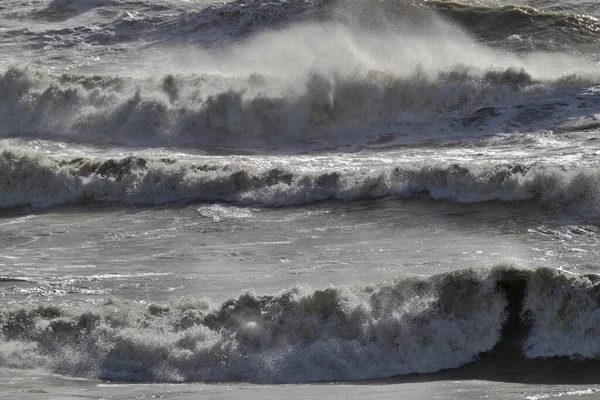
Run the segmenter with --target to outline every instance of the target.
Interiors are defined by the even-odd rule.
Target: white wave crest
[[[600,213],[600,171],[594,167],[575,167],[568,169],[561,166],[510,164],[489,165],[476,163],[463,165],[438,162],[406,162],[369,168],[338,165],[330,169],[316,170],[310,165],[297,165],[292,168],[252,165],[244,166],[226,163],[206,164],[168,159],[130,157],[119,159],[93,159],[81,158],[57,160],[35,152],[29,153],[18,150],[5,150],[0,155],[0,207],[7,208],[21,206],[45,207],[59,204],[80,203],[159,204],[189,202],[224,202],[245,205],[270,206],[300,205],[323,200],[352,200],[364,198],[427,196],[431,198],[461,202],[506,201],[534,200],[560,211],[592,216]]]
[[[575,275],[569,276],[550,269],[542,269],[529,278],[522,316],[527,321],[532,325],[530,334],[523,344],[523,352],[527,357],[536,358],[567,357],[574,359],[598,359],[600,355],[600,305],[598,301],[600,290],[600,282],[597,275]]]
[[[0,366],[19,368],[45,367],[56,373],[116,380],[132,380],[169,382],[210,381],[296,382],[377,378],[400,374],[432,372],[459,366],[472,361],[481,353],[490,350],[498,340],[506,315],[506,300],[490,275],[465,270],[435,277],[407,279],[369,287],[363,290],[333,287],[312,292],[295,288],[274,296],[261,297],[247,293],[216,308],[205,301],[184,299],[165,305],[143,305],[114,301],[81,309],[46,306],[35,308],[8,310],[0,314],[2,342],[0,346]]]

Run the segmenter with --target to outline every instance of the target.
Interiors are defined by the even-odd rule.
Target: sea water
[[[0,397],[8,399],[41,398],[483,398],[599,397],[600,319],[599,247],[600,239],[600,56],[600,7],[593,1],[296,1],[50,0],[9,0],[0,6],[0,313]]]

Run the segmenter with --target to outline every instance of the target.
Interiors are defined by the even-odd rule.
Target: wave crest
[[[426,196],[433,198],[460,202],[507,201],[533,200],[562,211],[577,213],[584,215],[597,215],[600,211],[600,198],[599,171],[594,167],[565,168],[556,166],[515,164],[483,165],[466,165],[442,163],[400,163],[396,166],[384,166],[373,168],[354,168],[318,171],[301,164],[288,169],[284,167],[246,167],[224,163],[205,164],[169,159],[130,157],[119,159],[96,159],[78,158],[66,160],[55,160],[39,154],[5,150],[0,155],[0,207],[5,208],[24,206],[44,207],[58,204],[77,203],[159,204],[189,202],[230,202],[242,205],[276,206],[299,205],[325,200],[351,200],[367,198]]]
[[[27,368],[42,365],[58,373],[116,380],[168,381],[226,381],[285,382],[364,379],[411,373],[423,373],[456,367],[474,360],[479,353],[489,350],[498,340],[505,317],[506,301],[490,277],[471,271],[459,271],[442,276],[404,280],[389,284],[376,285],[363,290],[347,288],[331,288],[309,292],[296,288],[274,296],[258,296],[248,293],[214,308],[204,301],[186,299],[167,305],[146,306],[110,301],[102,306],[81,310],[49,306],[3,312],[0,316],[3,340],[0,346],[0,365]],[[17,348],[21,354],[14,358]]]
[[[217,75],[167,75],[159,79],[138,80],[112,77],[64,75],[56,77],[16,68],[9,69],[0,78],[0,117],[3,123],[0,132],[1,137],[33,137],[79,142],[104,143],[135,146],[174,145],[178,144],[240,148],[266,147],[301,148],[317,142],[321,146],[366,145],[365,133],[377,128],[408,132],[409,142],[438,137],[440,128],[461,133],[478,132],[484,126],[493,131],[552,129],[569,118],[589,115],[600,102],[594,89],[581,89],[590,81],[573,76],[550,82],[536,80],[523,70],[478,71],[458,67],[453,70],[431,75],[419,68],[406,76],[374,71],[352,76],[312,74],[305,81],[292,84],[280,78],[253,74],[240,78],[227,79]],[[580,107],[582,95],[586,96],[585,108]]]
[[[415,373],[427,373],[460,366],[477,360],[482,354],[504,360],[506,349],[515,349],[519,354],[510,356],[513,364],[523,357],[544,358],[563,356],[596,360],[600,354],[598,333],[595,327],[600,307],[594,299],[598,291],[599,276],[568,276],[550,269],[522,270],[504,266],[488,270],[459,270],[438,276],[405,278],[362,288],[334,287],[313,291],[294,287],[271,297],[247,293],[218,305],[192,298],[174,300],[168,304],[143,304],[109,300],[101,305],[74,306],[46,305],[7,309],[0,311],[0,366],[14,368],[46,368],[56,373],[114,380],[173,382],[211,381],[296,382],[368,379]]]

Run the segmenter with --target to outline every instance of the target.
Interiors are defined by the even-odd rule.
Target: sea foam
[[[593,166],[570,167],[542,164],[496,164],[473,162],[463,164],[434,161],[409,161],[376,165],[362,164],[315,167],[309,159],[297,161],[289,167],[278,165],[272,166],[256,157],[242,158],[234,163],[224,158],[207,158],[208,163],[153,157],[134,157],[99,159],[81,157],[70,159],[58,159],[35,152],[13,149],[0,152],[0,207],[7,208],[23,206],[44,207],[62,204],[136,204],[140,205],[186,203],[231,203],[243,206],[297,206],[319,201],[347,201],[370,198],[426,196],[435,199],[460,202],[509,201],[535,201],[559,211],[593,217],[600,212],[600,186],[598,182],[599,171]]]
[[[293,287],[274,296],[258,296],[248,292],[219,306],[203,300],[181,299],[166,305],[143,305],[112,300],[103,305],[74,308],[51,305],[3,311],[0,315],[3,342],[0,346],[0,366],[22,368],[45,367],[56,373],[116,380],[157,381],[161,382],[208,381],[295,382],[376,378],[400,374],[432,372],[447,368],[453,368],[475,360],[478,354],[490,350],[498,340],[506,315],[506,300],[492,277],[469,270],[428,278],[406,279],[365,288],[334,287],[313,291]]]
[[[319,290],[292,288],[272,296],[261,296],[248,292],[219,305],[203,299],[183,298],[161,305],[109,300],[100,305],[72,306],[53,304],[6,309],[0,313],[0,366],[12,368],[46,368],[56,373],[102,379],[165,382],[217,381],[242,381],[274,383],[368,379],[415,373],[428,373],[461,366],[489,353],[501,341],[522,340],[522,357],[544,358],[566,356],[575,359],[597,359],[600,351],[597,331],[593,328],[599,312],[598,303],[592,299],[598,288],[598,276],[567,276],[549,269],[521,270],[509,267],[500,267],[490,270],[460,270],[430,277],[405,278],[366,287],[331,287]]]

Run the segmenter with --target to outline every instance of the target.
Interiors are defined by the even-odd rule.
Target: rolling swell
[[[572,50],[572,46],[596,42],[600,36],[600,23],[595,17],[579,13],[575,9],[571,12],[546,11],[518,5],[491,6],[467,4],[450,1],[427,0],[416,2],[389,0],[374,2],[350,0],[325,1],[321,0],[269,1],[234,1],[206,6],[200,9],[190,9],[177,4],[158,4],[139,2],[129,5],[114,1],[80,1],[60,0],[52,2],[27,16],[44,21],[65,21],[92,10],[99,10],[99,15],[111,16],[96,24],[96,30],[86,26],[78,26],[71,30],[45,31],[46,35],[58,34],[69,37],[74,41],[104,45],[135,41],[148,41],[154,43],[193,43],[206,46],[243,39],[268,30],[282,28],[305,22],[341,23],[350,26],[375,27],[379,25],[394,26],[400,30],[407,27],[416,28],[424,24],[431,27],[431,18],[436,14],[456,23],[487,44],[510,48],[519,51],[544,50]],[[367,21],[378,20],[379,24]]]
[[[105,160],[81,158],[57,160],[35,153],[6,150],[0,153],[0,207],[7,208],[22,206],[45,207],[60,204],[114,203],[121,204],[162,204],[188,202],[228,202],[244,205],[274,206],[301,205],[324,200],[350,200],[370,198],[426,196],[436,199],[465,202],[534,200],[560,211],[596,217],[600,211],[600,171],[594,167],[574,167],[570,169],[560,166],[512,164],[491,165],[485,164],[464,165],[436,162],[400,163],[395,166],[326,169],[321,171],[301,163],[291,167],[244,167],[222,161],[211,164],[202,164],[186,161],[132,157]]]
[[[598,276],[568,276],[551,269],[525,270],[499,266],[489,271],[461,270],[426,278],[408,278],[363,288],[335,287],[312,292],[294,288],[273,296],[260,296],[248,293],[219,305],[210,304],[207,300],[181,299],[166,305],[144,305],[113,300],[97,306],[71,307],[52,305],[4,310],[0,314],[0,366],[12,368],[45,367],[56,373],[104,379],[169,382],[212,381],[293,382],[372,379],[404,374],[429,373],[462,366],[479,358],[508,357],[498,349],[514,348],[517,354],[513,362],[526,362],[523,357],[548,358],[562,356],[593,361],[600,357],[599,332],[591,328],[598,322]]]
[[[545,11],[525,6],[510,5],[498,6],[471,5],[449,1],[433,1],[425,2],[440,14],[459,24],[485,43],[492,45],[498,45],[520,51],[533,51],[537,50],[566,51],[573,50],[573,46],[595,43],[600,39],[600,21],[595,17],[582,14]]]
[[[50,23],[34,28],[28,26],[24,29],[9,30],[0,35],[6,37],[11,36],[26,37],[26,48],[37,49],[46,46],[56,48],[72,48],[85,44],[99,46],[114,46],[136,43],[158,47],[191,44],[208,48],[225,44],[232,44],[269,30],[287,27],[299,22],[313,19],[321,8],[322,0],[266,1],[234,1],[201,5],[176,2],[114,1],[57,0],[48,2],[45,6],[17,13],[19,19]],[[92,14],[88,20],[77,18],[85,14]],[[52,37],[61,37],[60,41],[47,40]],[[78,23],[71,23],[75,18]]]
[[[224,38],[235,39],[241,39],[265,30],[279,28],[297,22],[308,20],[317,13],[322,0],[303,0],[288,2],[290,1],[235,1],[207,7],[199,11],[192,11],[161,22],[160,33],[159,37],[170,36],[175,32],[177,37],[192,37],[194,42],[209,45],[214,42],[222,42]]]

